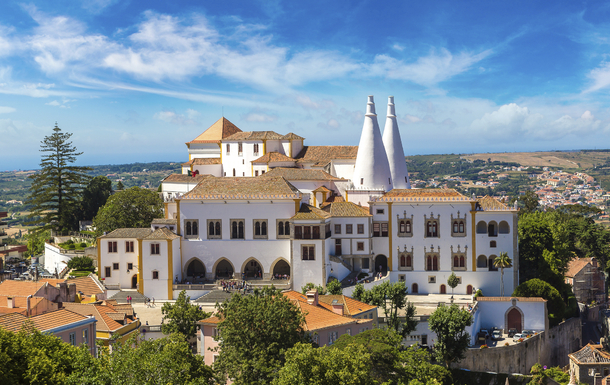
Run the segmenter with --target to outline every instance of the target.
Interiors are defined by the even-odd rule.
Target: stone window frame
[[[429,275],[428,278],[428,283],[431,284],[435,284],[436,282],[436,276]]]
[[[357,245],[356,251],[364,251],[365,249],[365,242],[361,241],[363,242],[357,242],[356,247]]]
[[[345,234],[353,234],[353,225],[351,224],[346,224],[346,229]]]
[[[439,271],[441,270],[440,265],[441,260],[440,259],[440,247],[435,251],[433,246],[430,251],[427,251],[425,247],[424,248],[424,270],[427,271]],[[428,257],[431,257],[432,260],[430,269],[428,269]],[[434,257],[436,257],[437,263],[437,269],[434,269]]]
[[[207,219],[206,224],[206,229],[207,239],[222,239],[222,220],[220,219]],[[214,233],[215,234],[211,235],[209,230],[210,228],[210,223],[214,223]]]
[[[453,250],[453,246],[451,246],[451,270],[454,271],[467,271],[468,263],[468,246],[465,246],[464,250],[462,250],[460,245],[459,244],[456,251]],[[456,268],[455,263],[455,257],[462,258],[463,256],[464,260],[464,266],[461,266],[461,263],[458,262],[458,266]]]
[[[133,270],[133,263],[129,262],[128,264],[127,262],[127,270]]]
[[[467,228],[468,230],[467,213],[464,214],[463,219],[460,215],[460,210],[455,218],[451,213],[451,237],[466,237],[468,233]],[[458,232],[454,231],[456,224],[458,227]],[[461,229],[460,223],[463,227]]]
[[[314,261],[316,260],[315,255],[315,245],[313,244],[301,244],[301,261]],[[308,249],[308,254],[307,259],[304,259],[304,255],[303,251],[305,247],[309,248],[313,248],[313,256],[309,255],[311,249]]]
[[[364,224],[357,224],[357,234],[364,234]]]
[[[120,264],[118,263],[113,263],[112,266],[112,270],[119,270],[119,268]]]
[[[386,221],[374,221],[373,224],[373,232],[372,236],[376,238],[378,237],[381,238],[385,238],[389,237],[389,223]],[[379,225],[379,231],[378,235],[375,235],[375,225]],[[384,232],[383,228],[385,224],[386,231]]]
[[[117,245],[117,241],[108,241],[108,253],[117,253],[118,251]]]
[[[489,261],[487,256],[483,254],[478,255],[476,261],[477,265],[477,269],[484,269],[488,268]],[[479,264],[479,263],[482,259],[481,258],[482,256],[485,261],[485,266]]]
[[[151,248],[150,251],[150,255],[160,255],[160,243],[156,242],[150,244]]]
[[[439,238],[441,237],[440,226],[440,214],[437,214],[436,218],[435,218],[433,213],[431,211],[431,214],[429,218],[425,213],[424,216],[424,238]],[[436,225],[436,235],[428,235],[428,228],[430,222],[432,225]]]
[[[245,239],[245,219],[241,218],[242,219],[234,218],[230,220],[230,227],[229,232],[230,230],[230,239],[234,240]],[[235,222],[237,227],[236,232],[236,236],[234,236],[233,229],[233,225]],[[240,238],[239,226],[240,222],[241,223],[243,227],[242,229],[241,236]]]
[[[112,267],[110,266],[106,266],[104,267],[105,271],[104,269],[105,275],[104,273],[104,278],[109,278],[113,275],[111,275]]]
[[[334,227],[334,234],[340,234],[342,233],[341,228],[341,224],[335,224]]]
[[[376,215],[384,215],[385,213],[385,209],[376,209]]]
[[[397,236],[400,237],[413,237],[413,229],[414,217],[411,213],[411,217],[407,217],[406,214],[406,209],[403,213],[403,217],[401,218],[398,213],[397,216]],[[401,225],[404,220],[405,224],[405,232],[402,232],[402,227]],[[406,230],[410,230],[411,231],[406,231]]]
[[[199,220],[197,219],[185,219],[184,222],[184,238],[187,239],[198,239],[199,237],[200,231]],[[188,233],[190,228],[190,234],[188,234]],[[207,232],[207,227],[206,230]]]
[[[253,219],[252,222],[253,239],[268,239],[269,230],[268,221],[267,219]],[[257,223],[258,223],[260,227],[259,233],[260,234],[256,235],[256,227]]]
[[[134,247],[134,241],[125,241],[125,252],[128,253],[134,253],[135,248]]]
[[[399,281],[400,282],[406,282],[406,275],[404,274],[400,274],[398,275]]]
[[[276,235],[277,239],[290,239],[291,233],[292,233],[290,224],[289,219],[276,219]],[[286,224],[288,224],[288,234],[286,234]],[[282,234],[280,234],[280,228],[282,228]]]
[[[407,249],[405,244],[403,252],[402,250],[401,252],[399,246],[398,249],[398,253],[397,258],[398,266],[398,270],[403,271],[413,271],[414,269],[414,247],[412,246],[410,251],[408,250]],[[410,257],[411,261],[411,267],[406,264],[407,260],[406,259],[408,257]],[[405,267],[401,265],[401,258],[405,257]]]
[[[152,279],[155,280],[159,280],[159,272],[158,270],[154,270],[150,273],[152,273]]]

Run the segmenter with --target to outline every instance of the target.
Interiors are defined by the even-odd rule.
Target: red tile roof
[[[321,167],[324,166],[334,159],[356,159],[358,148],[358,146],[304,146],[302,150],[295,157],[299,163],[313,163],[313,165]]]
[[[591,263],[591,258],[576,258],[569,261],[567,271],[565,275],[566,277],[570,277],[572,278],[586,266],[586,265]]]
[[[381,202],[388,202],[411,201],[415,202],[460,201],[468,202],[468,201],[472,200],[453,189],[393,189],[377,200]]]
[[[323,170],[315,169],[289,168],[287,167],[276,167],[261,176],[261,178],[278,177],[282,177],[289,181],[294,180],[305,180],[328,181],[345,181],[345,179],[339,178],[332,175]]]
[[[204,165],[221,164],[221,159],[219,158],[195,158],[187,162],[181,164],[183,165],[181,166],[185,167],[193,165]]]
[[[51,330],[87,319],[87,317],[65,309],[58,310],[34,316],[29,318],[35,328],[41,331],[46,331]],[[29,319],[25,315],[14,313],[0,316],[0,326],[10,331],[17,332],[23,327],[23,324]]]
[[[85,295],[89,296],[103,294],[105,291],[96,281],[94,277],[88,276],[84,277],[79,277],[71,279],[67,282],[72,283],[76,285],[76,291],[81,292]]]
[[[211,175],[200,175],[192,176],[185,174],[170,174],[162,180],[162,182],[173,183],[198,183],[200,182],[204,179],[210,176]]]
[[[283,154],[276,152],[269,152],[264,155],[251,162],[254,164],[267,164],[277,162],[289,162],[293,163],[297,161],[296,160]]]
[[[186,144],[197,143],[219,143],[221,140],[241,131],[240,129],[228,120],[226,118],[222,117],[206,130],[201,134]]]
[[[188,193],[183,196],[183,199],[284,199],[300,199],[301,195],[299,190],[292,185],[285,179],[281,177],[254,178],[224,177],[219,178],[211,177],[204,180],[200,183]]]

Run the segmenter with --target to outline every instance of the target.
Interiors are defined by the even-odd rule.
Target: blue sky
[[[39,145],[43,137],[51,133],[55,122],[65,131],[73,133],[73,143],[82,152],[79,164],[107,164],[156,161],[186,161],[185,145],[223,115],[245,131],[272,130],[281,133],[294,132],[305,137],[308,145],[338,144],[357,145],[369,93],[375,96],[380,127],[384,125],[387,96],[394,95],[405,154],[456,153],[610,148],[610,5],[605,2],[567,1],[436,1],[430,2],[326,1],[182,1],[68,0],[21,2],[6,0],[0,3],[0,170],[36,168],[40,160]]]

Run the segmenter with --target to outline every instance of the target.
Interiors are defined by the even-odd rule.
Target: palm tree
[[[504,294],[504,287],[503,280],[504,268],[512,267],[512,259],[508,256],[507,252],[501,252],[499,256],[500,257],[495,258],[493,262],[494,267],[502,269],[501,270],[501,295],[503,298]]]

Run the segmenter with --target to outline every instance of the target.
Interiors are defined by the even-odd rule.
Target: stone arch
[[[251,278],[262,278],[264,271],[263,267],[260,261],[254,257],[250,257],[243,263],[241,269],[242,277]],[[259,273],[260,270],[260,275]]]
[[[185,265],[185,274],[186,280],[193,283],[197,283],[204,282],[206,276],[207,270],[204,263],[197,257],[192,257]]]
[[[235,271],[234,266],[229,259],[223,257],[217,260],[214,265],[212,271],[214,275],[215,273],[216,278],[232,278]]]
[[[496,237],[498,234],[498,227],[497,222],[494,221],[490,221],[488,224],[488,228],[487,230],[488,236],[492,237]]]
[[[388,264],[387,257],[384,255],[380,254],[375,257],[375,263],[374,268],[377,270],[374,270],[378,272],[380,271],[379,269],[381,265],[381,272],[386,273],[388,269]]]
[[[479,255],[477,258],[477,268],[485,268],[488,266],[487,261],[487,257],[484,255]]]
[[[507,221],[501,221],[499,224],[499,229],[498,229],[500,234],[509,234],[510,232],[510,227]]]
[[[490,272],[491,271],[498,271],[498,268],[494,266],[494,260],[498,257],[495,255],[490,255],[489,260],[488,267]]]
[[[446,286],[445,284],[441,284],[440,287],[440,294],[446,294]]]
[[[134,274],[132,277],[131,282],[131,288],[133,289],[137,289],[138,287],[138,274]]]
[[[417,294],[418,292],[418,285],[417,283],[413,283],[412,286],[412,294]]]
[[[513,305],[505,311],[505,326],[507,331],[512,328],[517,329],[517,332],[522,332],[524,325],[524,315],[522,311],[516,304],[517,300],[513,298],[512,301]]]
[[[469,284],[466,289],[467,295],[472,295],[473,293],[473,286]]]
[[[272,264],[270,268],[270,272],[273,276],[276,274],[286,275],[290,275],[290,264],[285,258],[279,257]]]
[[[477,234],[486,234],[487,232],[487,223],[484,221],[479,221],[477,224],[476,230]]]

